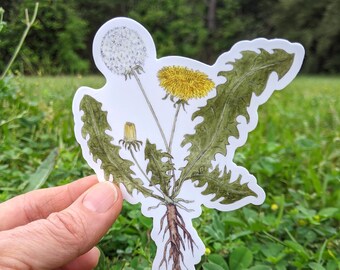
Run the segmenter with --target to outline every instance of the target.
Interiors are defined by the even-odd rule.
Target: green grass
[[[224,213],[207,208],[199,220],[195,220],[194,224],[207,248],[206,254],[197,269],[249,269],[255,270],[264,269],[321,269],[334,270],[340,268],[340,239],[339,235],[340,215],[340,78],[332,77],[305,77],[298,78],[282,92],[277,91],[269,101],[259,110],[259,124],[256,130],[249,134],[249,141],[237,153],[235,160],[237,164],[244,166],[254,175],[267,194],[266,202],[261,207],[247,206],[234,212]],[[44,184],[45,187],[60,185],[92,173],[82,156],[73,134],[73,121],[71,107],[73,95],[78,87],[82,85],[98,88],[105,84],[102,77],[21,77],[0,86],[0,142],[0,202],[23,192],[27,185],[29,178],[55,147],[59,150],[58,158],[52,172]],[[150,265],[155,252],[155,246],[150,237],[153,221],[140,215],[139,206],[125,204],[122,214],[106,236],[102,239],[100,246],[104,254],[97,269],[150,269]]]

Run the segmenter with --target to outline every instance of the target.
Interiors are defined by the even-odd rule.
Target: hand
[[[83,270],[92,269],[97,265],[99,257],[99,251],[95,246],[96,244],[111,226],[119,214],[122,206],[122,196],[119,190],[110,182],[98,183],[96,176],[89,176],[64,186],[33,191],[19,196],[0,204],[0,269],[17,270],[35,269],[40,270],[46,269]]]

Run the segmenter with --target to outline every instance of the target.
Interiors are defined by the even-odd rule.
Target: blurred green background
[[[247,144],[236,152],[234,160],[237,164],[248,168],[268,194],[262,206],[249,205],[236,211],[224,213],[211,209],[204,209],[202,216],[193,222],[207,249],[197,269],[212,270],[269,270],[289,270],[293,269],[334,270],[340,269],[340,72],[340,0],[283,0],[279,1],[259,0],[217,0],[195,1],[184,0],[120,1],[114,0],[52,1],[41,1],[37,18],[9,73],[0,80],[0,202],[33,189],[61,185],[93,173],[82,157],[81,150],[74,137],[71,107],[74,92],[82,85],[98,88],[104,85],[104,78],[97,73],[92,60],[91,45],[95,32],[107,20],[117,16],[128,16],[138,20],[149,30],[155,41],[159,57],[165,55],[179,55],[191,57],[212,64],[221,52],[228,50],[237,41],[259,37],[279,37],[302,43],[306,50],[306,57],[302,72],[285,90],[274,94],[268,102],[259,109],[259,125],[249,136]],[[140,215],[140,205],[125,204],[121,216],[99,244],[103,253],[97,269],[108,270],[150,270],[156,246],[151,239],[152,220]],[[25,26],[25,7],[32,16],[35,1],[11,0],[0,3],[5,10],[3,27],[0,33],[0,72],[4,70],[18,43]]]
[[[259,37],[274,38],[278,37],[287,39],[293,42],[300,42],[306,48],[306,60],[303,67],[303,73],[340,73],[340,0],[282,0],[278,1],[266,0],[206,0],[202,1],[192,0],[146,0],[142,1],[132,0],[84,0],[80,1],[72,0],[45,0],[40,2],[40,8],[37,20],[20,54],[20,60],[16,62],[15,69],[26,74],[60,74],[96,72],[91,57],[91,51],[92,41],[95,33],[102,24],[113,17],[122,16],[128,16],[142,23],[152,35],[156,44],[159,57],[166,55],[180,55],[194,58],[210,64],[214,62],[220,53],[225,52],[237,41]],[[23,20],[25,7],[32,9],[36,1],[30,0],[11,0],[0,3],[6,11],[5,16],[8,26],[1,35],[0,49],[1,53],[0,64],[0,70],[9,58],[17,43],[24,28]]]

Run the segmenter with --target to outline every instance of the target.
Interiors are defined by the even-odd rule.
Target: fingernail
[[[83,205],[88,209],[91,211],[99,213],[103,213],[109,210],[114,204],[117,200],[118,196],[118,193],[115,185],[109,182],[104,182],[96,185],[90,189],[90,190],[83,200]]]

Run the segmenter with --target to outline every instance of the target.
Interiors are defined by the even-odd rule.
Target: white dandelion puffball
[[[101,55],[104,62],[106,66],[112,73],[120,75],[126,75],[131,73],[133,69],[139,66],[143,66],[145,58],[147,56],[145,44],[137,32],[133,30],[126,27],[115,27],[106,33],[102,41],[101,46]]]

